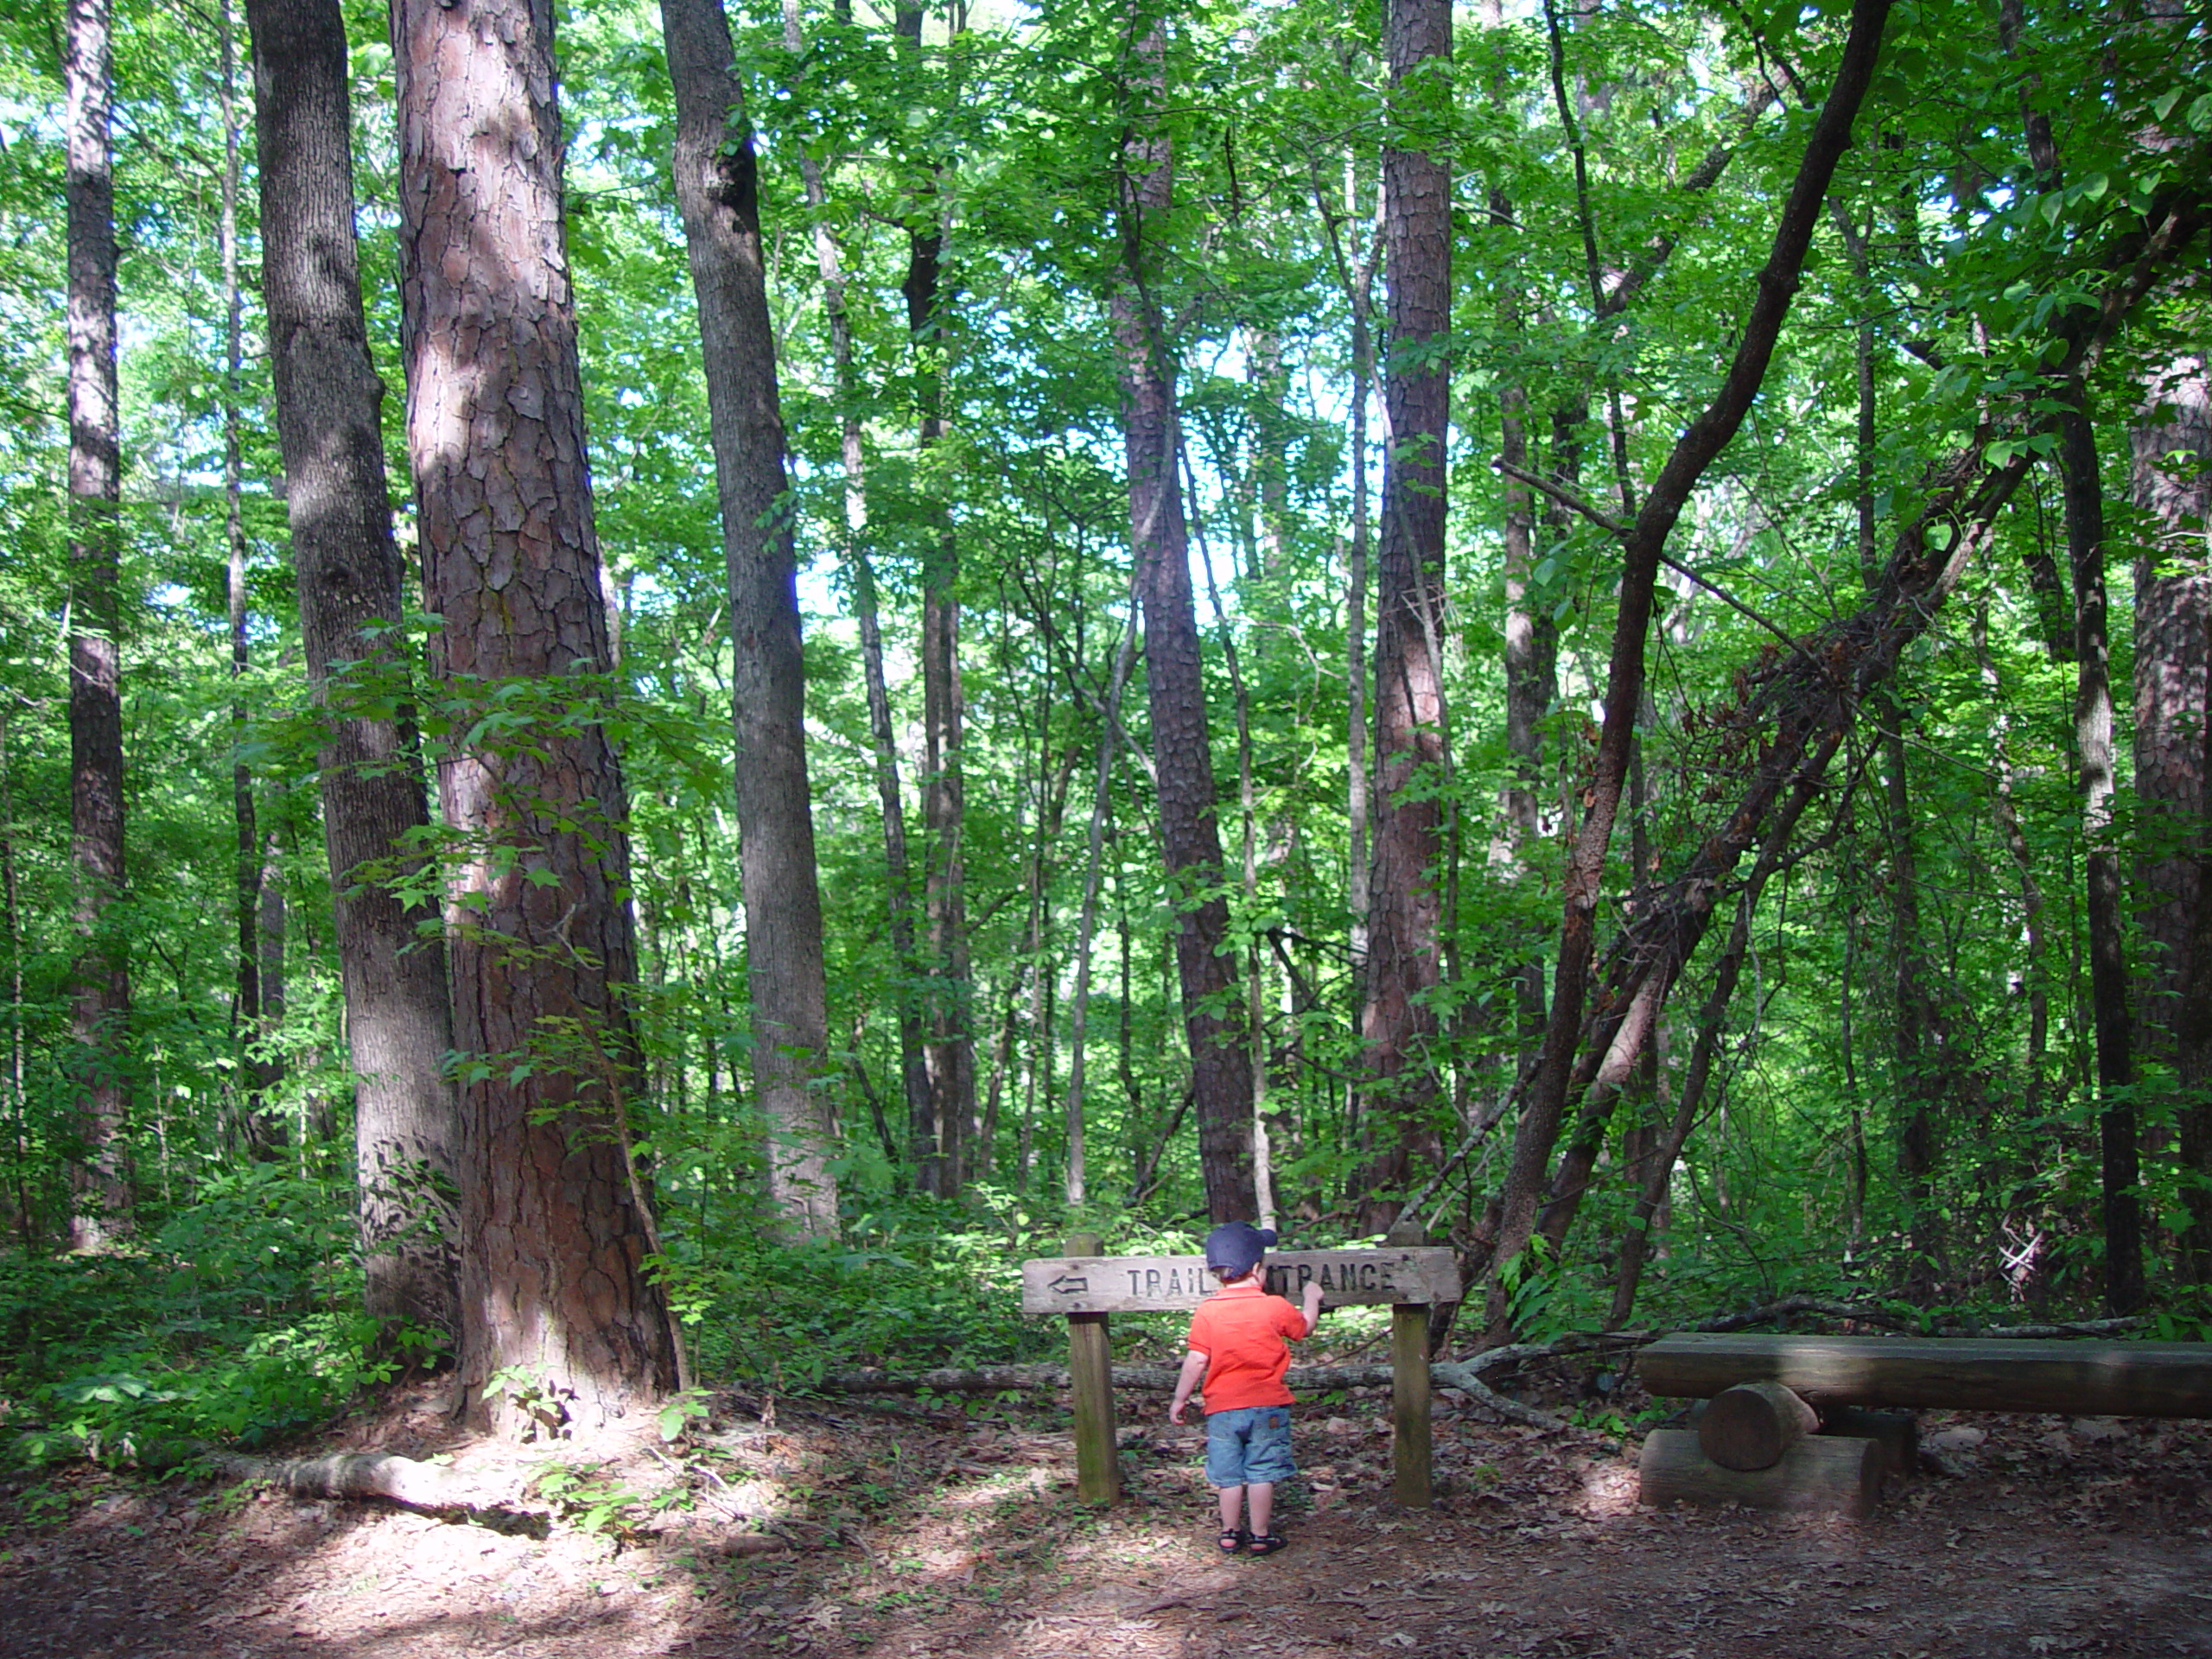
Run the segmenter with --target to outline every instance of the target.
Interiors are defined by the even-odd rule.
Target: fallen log
[[[1685,1328],[1695,1333],[1732,1333],[1755,1325],[1806,1315],[1884,1327],[1902,1334],[1930,1330],[1917,1313],[1862,1301],[1844,1301],[1808,1294],[1796,1294],[1736,1313],[1715,1317]],[[2149,1324],[2147,1316],[2134,1316],[2018,1325],[1978,1325],[1970,1321],[1939,1320],[1931,1333],[1946,1338],[2029,1338],[2121,1335]],[[1649,1343],[1661,1333],[1646,1332],[1620,1333]]]
[[[904,1375],[873,1369],[824,1376],[819,1386],[830,1391],[849,1394],[985,1394],[1070,1386],[1068,1368],[1064,1364],[1040,1363],[966,1369],[942,1369]],[[1286,1380],[1294,1391],[1389,1386],[1392,1372],[1388,1365],[1294,1367]],[[1177,1368],[1117,1365],[1112,1368],[1114,1386],[1154,1392],[1173,1392],[1178,1376]]]
[[[1639,1502],[1658,1508],[1676,1503],[1714,1506],[1729,1503],[1773,1510],[1834,1513],[1859,1518],[1869,1513],[1878,1500],[1887,1461],[1877,1442],[1841,1437],[1812,1436],[1796,1440],[1771,1468],[1747,1471],[1726,1469],[1703,1455],[1697,1433],[1688,1430],[1655,1430],[1646,1436],[1639,1459]]]
[[[1722,1467],[1737,1471],[1753,1471],[1775,1467],[1794,1443],[1820,1429],[1820,1416],[1805,1400],[1781,1384],[1761,1382],[1734,1385],[1714,1396],[1699,1417],[1696,1433],[1704,1455]]]
[[[2212,1344],[2018,1339],[1676,1334],[1647,1345],[1637,1357],[1638,1375],[1650,1394],[1669,1397],[1709,1398],[1740,1382],[1762,1381],[1781,1383],[1824,1410],[1846,1404],[2122,1416],[2212,1417]]]
[[[1040,1363],[966,1369],[942,1369],[903,1375],[874,1369],[825,1375],[817,1386],[830,1391],[852,1395],[928,1393],[970,1395],[1069,1387],[1069,1373],[1065,1365]],[[1602,1436],[1496,1392],[1481,1380],[1484,1372],[1529,1359],[1552,1357],[1558,1350],[1550,1344],[1494,1348],[1465,1361],[1433,1362],[1430,1375],[1435,1386],[1456,1390],[1500,1419],[1554,1432]],[[1362,1387],[1389,1387],[1393,1378],[1390,1366],[1379,1365],[1293,1367],[1286,1376],[1287,1385],[1299,1394]],[[1166,1394],[1174,1389],[1179,1371],[1173,1368],[1115,1365],[1112,1369],[1114,1387]]]

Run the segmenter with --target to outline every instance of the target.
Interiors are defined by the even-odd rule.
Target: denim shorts
[[[1273,1484],[1287,1479],[1297,1473],[1290,1439],[1290,1408],[1285,1405],[1225,1409],[1207,1415],[1206,1480],[1216,1488],[1230,1488],[1249,1484]]]

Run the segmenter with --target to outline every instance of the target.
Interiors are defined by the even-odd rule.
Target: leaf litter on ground
[[[505,1530],[365,1503],[307,1502],[211,1484],[134,1483],[82,1468],[7,1492],[0,1580],[0,1654],[441,1659],[508,1652],[550,1659],[703,1659],[752,1654],[1050,1659],[1110,1648],[1116,1659],[1257,1654],[1332,1659],[1403,1651],[1451,1656],[1688,1653],[1700,1656],[2212,1651],[2206,1478],[2212,1474],[2212,1426],[1961,1414],[1928,1420],[1931,1437],[1957,1428],[1948,1474],[1910,1481],[1868,1522],[1637,1508],[1632,1444],[1615,1451],[1444,1409],[1438,1422],[1439,1507],[1416,1515],[1390,1506],[1387,1401],[1375,1395],[1313,1410],[1299,1430],[1311,1474],[1281,1494],[1290,1551],[1265,1561],[1219,1559],[1196,1434],[1168,1432],[1150,1395],[1124,1398],[1128,1503],[1100,1515],[1077,1506],[1065,1413],[1047,1401],[930,1417],[782,1400],[772,1430],[745,1417],[700,1425],[675,1448],[642,1438],[541,1452],[541,1462],[637,1499],[590,1526],[592,1506],[549,1504]],[[433,1427],[398,1401],[349,1428],[360,1445],[405,1421],[427,1451],[491,1463],[516,1452]]]

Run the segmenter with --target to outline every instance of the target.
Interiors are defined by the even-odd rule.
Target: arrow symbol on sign
[[[1088,1286],[1087,1278],[1064,1274],[1049,1282],[1048,1287],[1057,1294],[1065,1295],[1086,1292]]]

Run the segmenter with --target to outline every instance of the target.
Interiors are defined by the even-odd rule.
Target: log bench
[[[1732,1335],[1674,1335],[1645,1346],[1636,1363],[1641,1382],[1654,1396],[1703,1401],[1694,1430],[1656,1430],[1647,1436],[1640,1461],[1641,1500],[1652,1504],[1738,1503],[1764,1508],[1864,1514],[1878,1498],[1885,1478],[1910,1474],[1918,1460],[1914,1410],[1925,1408],[2082,1415],[2212,1417],[2212,1344],[2120,1343],[2055,1339]]]

